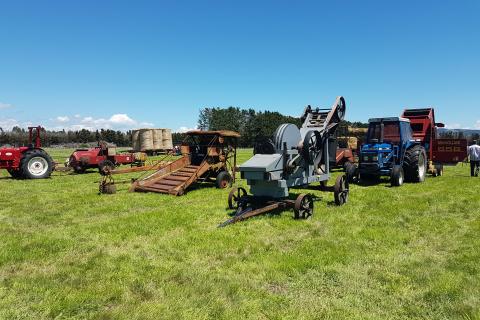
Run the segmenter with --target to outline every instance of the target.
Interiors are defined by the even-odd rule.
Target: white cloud
[[[65,126],[59,125],[51,129],[59,130],[63,129],[70,130],[80,130],[85,129],[93,131],[98,129],[126,130],[133,129],[141,127],[152,127],[155,125],[153,123],[145,122],[141,122],[131,118],[126,114],[114,114],[108,118],[95,118],[91,116],[86,116],[82,117],[77,114],[70,118],[67,116],[60,116],[56,117],[56,122],[66,124],[68,121],[68,125]]]
[[[111,123],[125,125],[135,125],[136,123],[136,121],[135,121],[128,116],[127,114],[115,114],[111,116],[109,120]]]
[[[176,130],[173,131],[179,133],[184,133],[189,131],[191,130],[195,130],[198,128],[190,128],[186,126],[182,126],[180,127]]]
[[[70,120],[68,116],[59,116],[54,119],[58,122],[63,123],[69,122],[69,120]]]
[[[0,119],[0,127],[4,130],[10,130],[15,126],[21,126],[19,122],[17,120],[13,119]]]
[[[445,124],[445,128],[450,129],[459,129],[463,127],[458,123],[453,123],[451,124]]]
[[[4,103],[0,102],[0,109],[7,109],[13,107],[13,105],[6,103]]]
[[[480,120],[477,120],[474,126],[476,129],[480,129]]]

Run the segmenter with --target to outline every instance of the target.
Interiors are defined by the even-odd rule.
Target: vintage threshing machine
[[[208,131],[194,130],[186,133],[186,138],[181,146],[182,157],[176,159],[169,156],[163,158],[156,164],[152,166],[115,170],[108,170],[100,183],[100,193],[114,193],[115,189],[112,175],[116,174],[143,171],[154,171],[143,175],[134,180],[130,188],[131,192],[154,192],[182,196],[190,186],[196,182],[214,181],[217,188],[226,188],[235,180],[236,157],[237,141],[240,136],[237,132],[229,131]]]
[[[287,123],[279,126],[271,143],[265,143],[255,149],[256,155],[240,166],[241,176],[249,183],[251,195],[247,194],[246,190],[240,187],[232,189],[228,198],[228,207],[236,210],[233,217],[219,225],[222,227],[260,214],[279,209],[293,208],[295,218],[307,218],[312,215],[314,204],[313,196],[309,194],[299,194],[295,200],[289,198],[289,188],[296,187],[304,187],[316,182],[320,183],[322,189],[326,191],[333,191],[336,205],[342,205],[347,202],[349,193],[349,184],[345,175],[339,175],[333,188],[328,188],[326,184],[330,177],[329,140],[333,136],[338,125],[344,117],[346,109],[344,97],[338,97],[332,107],[328,109],[313,108],[307,105],[301,118],[303,124],[300,130],[296,125]]]

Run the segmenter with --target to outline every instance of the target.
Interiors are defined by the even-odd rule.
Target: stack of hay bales
[[[172,138],[171,129],[139,129],[132,131],[132,146],[133,150],[138,152],[153,151],[158,151],[169,150],[173,149],[173,142]]]
[[[357,149],[359,142],[363,141],[364,138],[368,130],[368,128],[362,128],[348,127],[347,134],[347,136],[341,136],[337,137],[339,144],[343,146],[341,147],[346,147],[354,150]]]

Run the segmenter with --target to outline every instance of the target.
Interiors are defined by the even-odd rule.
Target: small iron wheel
[[[105,161],[101,161],[98,166],[99,168],[99,173],[102,175],[108,175],[110,171],[114,170],[115,168],[115,166],[113,162],[109,160],[103,160]]]
[[[312,196],[308,194],[300,194],[297,198],[294,205],[294,215],[295,219],[306,219],[310,217],[313,213],[313,208],[314,206]]]
[[[337,177],[334,187],[334,196],[336,205],[341,205],[345,204],[348,200],[349,192],[349,183],[346,175],[340,175],[342,176]]]
[[[100,192],[104,194],[115,194],[116,192],[116,185],[112,183],[104,183],[106,184],[102,184],[101,187]]]
[[[228,205],[229,209],[238,209],[239,204],[239,200],[243,197],[247,195],[247,191],[244,188],[240,187],[235,187],[229,192],[228,199]]]

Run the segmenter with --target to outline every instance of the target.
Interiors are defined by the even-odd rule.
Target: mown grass
[[[32,181],[11,180],[3,171],[0,178],[0,238],[0,318],[11,319],[290,319],[480,319],[480,238],[479,179],[469,178],[467,166],[446,167],[445,176],[438,178],[429,177],[424,184],[407,184],[399,188],[390,188],[387,180],[372,186],[351,186],[350,202],[342,207],[333,206],[333,194],[310,190],[323,199],[316,203],[314,217],[306,221],[295,221],[290,211],[259,217],[221,229],[216,226],[227,218],[226,200],[228,191],[202,186],[180,197],[148,193],[126,193],[127,185],[123,185],[115,195],[97,195],[98,173],[79,175],[55,173],[51,179]],[[70,150],[49,150],[56,160],[63,163]],[[250,157],[251,150],[241,150],[240,163]],[[291,190],[296,194],[308,190]]]

